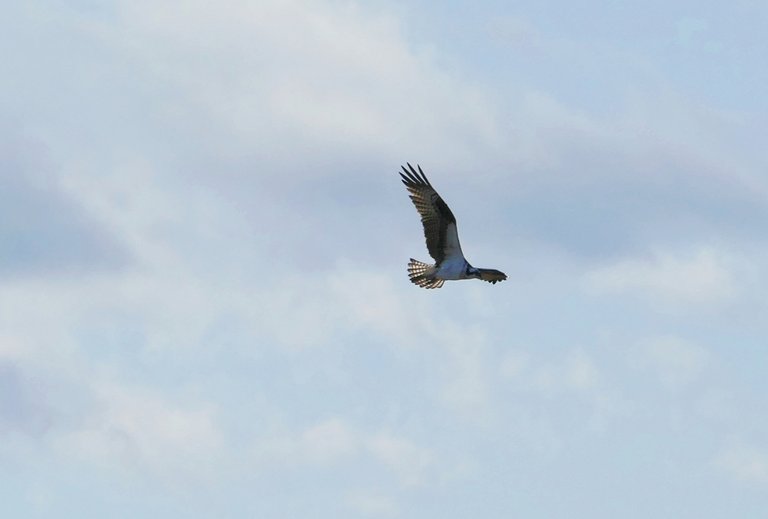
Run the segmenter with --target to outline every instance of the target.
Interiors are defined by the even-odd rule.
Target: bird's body
[[[467,270],[470,264],[462,257],[456,256],[444,259],[442,263],[437,267],[436,274],[440,279],[447,280],[453,280],[468,279]]]
[[[408,163],[408,169],[403,167],[402,179],[417,210],[421,217],[428,251],[435,260],[435,264],[427,264],[411,258],[408,267],[409,277],[412,282],[423,288],[440,288],[446,280],[481,279],[494,284],[507,278],[504,273],[493,269],[483,269],[472,267],[464,257],[459,241],[455,217],[448,206],[430,184],[419,165],[417,171]]]

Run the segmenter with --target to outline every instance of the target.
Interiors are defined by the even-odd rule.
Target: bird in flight
[[[463,254],[460,246],[455,218],[450,209],[432,186],[418,164],[418,171],[407,163],[408,169],[403,166],[400,175],[419,214],[423,225],[427,248],[435,263],[429,264],[411,258],[408,267],[410,281],[420,287],[429,289],[442,287],[446,280],[479,279],[495,284],[508,278],[503,272],[493,269],[475,268],[468,263]]]

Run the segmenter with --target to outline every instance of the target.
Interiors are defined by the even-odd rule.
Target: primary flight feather
[[[435,263],[429,264],[411,258],[407,268],[411,282],[423,288],[441,288],[446,280],[479,279],[495,284],[508,278],[502,271],[472,267],[465,259],[460,246],[455,217],[448,206],[432,186],[419,165],[417,170],[407,163],[408,168],[402,167],[403,171],[400,175],[419,214],[423,225],[427,248]]]

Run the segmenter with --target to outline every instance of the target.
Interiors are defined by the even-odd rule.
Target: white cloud
[[[349,3],[262,0],[258,2],[232,1],[226,7],[202,2],[185,3],[184,8],[160,7],[155,2],[121,2],[117,22],[96,26],[101,38],[144,67],[143,72],[173,90],[173,95],[162,100],[161,114],[186,126],[200,123],[200,117],[218,127],[218,153],[300,160],[295,151],[310,146],[325,156],[329,151],[382,154],[405,153],[418,142],[418,150],[438,156],[438,151],[454,158],[467,151],[466,141],[478,142],[477,135],[494,135],[493,116],[477,91],[436,67],[426,55],[420,55],[409,46],[396,18]],[[313,163],[300,161],[305,167]]]
[[[713,45],[711,38],[707,38],[706,34],[710,28],[709,22],[705,19],[689,17],[684,17],[677,22],[676,33],[676,43],[686,48],[694,48],[702,45],[702,42],[707,42],[708,46]]]
[[[350,264],[340,264],[327,279],[329,291],[339,301],[349,326],[363,327],[392,338],[395,346],[406,346],[413,342],[416,335],[425,328],[425,323],[430,321],[430,307],[414,308],[404,289],[411,289],[412,287],[377,271]],[[399,281],[406,280],[403,274]]]
[[[442,375],[441,398],[447,406],[468,422],[476,424],[487,424],[493,415],[493,403],[490,389],[488,347],[486,333],[482,330],[472,326],[459,326],[448,320],[441,320],[435,324],[432,335],[443,351],[440,357],[441,363],[438,367]]]
[[[544,360],[535,358],[523,350],[514,349],[505,354],[499,365],[499,373],[504,377],[515,382],[518,387],[545,395],[575,392],[586,394],[601,389],[602,381],[599,369],[592,358],[584,351],[580,349],[575,349],[565,352],[560,359],[552,360]]]
[[[457,499],[466,507],[466,484],[492,490],[501,469],[519,484],[518,492],[536,496],[542,459],[566,478],[588,458],[601,473],[619,472],[636,461],[621,450],[628,440],[650,459],[662,452],[645,440],[664,422],[647,390],[655,381],[688,388],[710,369],[715,352],[674,337],[654,337],[634,349],[645,375],[634,408],[652,410],[638,431],[632,419],[608,428],[605,419],[626,410],[614,384],[626,374],[627,364],[591,344],[619,295],[636,295],[671,306],[717,306],[742,296],[746,270],[738,256],[712,246],[685,248],[721,231],[721,220],[730,220],[737,239],[758,240],[763,188],[762,148],[728,144],[745,133],[742,120],[681,101],[688,92],[659,99],[640,83],[636,105],[625,93],[594,89],[592,74],[582,93],[562,64],[584,71],[584,61],[571,60],[593,44],[555,57],[570,38],[521,14],[499,19],[497,28],[510,44],[535,52],[544,72],[523,66],[495,67],[498,57],[478,42],[472,62],[417,48],[406,35],[425,26],[415,16],[411,25],[364,3],[310,1],[157,2],[124,0],[96,8],[45,1],[16,11],[35,17],[23,45],[9,46],[14,73],[2,89],[26,131],[51,147],[62,198],[83,206],[102,230],[127,247],[133,262],[121,271],[88,273],[76,279],[5,279],[0,289],[0,363],[0,383],[19,398],[0,399],[0,414],[14,430],[2,454],[17,464],[2,474],[12,484],[50,494],[52,511],[81,500],[76,488],[60,483],[73,472],[82,474],[83,506],[118,507],[92,488],[113,488],[124,467],[141,473],[141,481],[182,480],[189,474],[216,478],[217,491],[145,499],[152,489],[137,490],[135,501],[209,516],[218,497],[234,510],[263,500],[265,509],[309,510],[318,517],[337,517],[323,506],[347,507],[352,515],[393,516],[406,511],[405,497],[418,504],[437,487],[448,511]],[[467,170],[466,184],[502,201],[488,232],[522,270],[496,288],[466,281],[430,293],[413,288],[405,277],[399,249],[406,240],[393,221],[403,218],[414,243],[422,246],[412,211],[391,166],[414,155],[445,175]],[[571,283],[580,262],[532,247],[515,248],[518,232],[590,253],[621,249],[621,240],[647,251],[670,224],[678,247],[594,269],[581,280],[589,291],[609,297],[587,300]],[[767,459],[759,446],[726,449],[717,463],[737,478],[764,483]],[[724,345],[739,337],[760,344],[762,320],[739,314],[739,322],[710,323]],[[684,439],[694,453],[719,434],[696,410],[689,418],[700,433]],[[288,484],[321,474],[326,506]],[[722,388],[727,400],[760,396],[759,377],[743,377],[743,391]],[[491,101],[473,83],[493,80],[490,66],[511,76],[511,82],[487,84],[500,95]],[[755,414],[730,405],[729,416],[705,419],[756,424]],[[618,478],[617,496],[635,495],[643,480]],[[601,52],[593,52],[593,70],[619,72]],[[640,307],[631,322],[660,324],[657,314]],[[546,88],[553,67],[564,71],[561,91]],[[742,349],[729,370],[745,367],[755,350]],[[689,237],[690,224],[680,213],[699,218],[703,236]],[[391,182],[402,216],[379,188]],[[586,485],[578,503],[601,498]],[[625,336],[623,315],[609,324]],[[65,477],[47,470],[63,459]],[[595,445],[593,429],[610,440]],[[469,30],[454,42],[474,41]],[[148,516],[126,506],[124,515]],[[33,450],[39,465],[24,458]]]
[[[20,138],[15,131],[3,124],[3,115],[0,111],[0,174],[0,182],[4,186],[0,193],[0,277],[5,279],[26,276],[54,275],[59,276],[77,274],[81,275],[90,271],[114,271],[129,262],[121,243],[107,232],[100,222],[85,210],[63,189],[53,165],[43,158],[48,151],[42,143]]]
[[[346,497],[345,502],[348,508],[356,514],[368,517],[393,517],[399,515],[399,507],[396,500],[390,497],[369,491],[361,491],[353,493]]]
[[[590,292],[597,294],[627,294],[643,296],[654,302],[658,301],[668,305],[721,304],[730,300],[738,291],[737,273],[732,258],[724,253],[715,249],[705,247],[692,252],[683,253],[657,252],[646,258],[636,258],[623,260],[611,265],[590,271],[583,278],[584,287]]]
[[[518,16],[507,15],[509,16],[495,17],[490,20],[486,29],[489,35],[497,42],[506,45],[514,50],[530,52],[539,50],[542,44],[541,39],[541,35],[537,27],[535,27],[529,19]]]
[[[651,368],[665,384],[674,387],[683,386],[695,381],[707,368],[710,363],[711,356],[707,350],[701,346],[674,336],[661,336],[643,341],[639,344],[640,352],[639,362]]]
[[[583,351],[579,350],[569,358],[567,367],[565,373],[565,379],[569,385],[575,389],[583,391],[590,390],[596,387],[600,384],[600,377],[598,369],[591,357],[587,356]]]
[[[253,451],[257,463],[263,467],[272,466],[295,468],[316,465],[330,468],[341,463],[369,456],[396,476],[402,486],[422,485],[434,476],[432,469],[435,462],[434,455],[430,449],[418,445],[410,440],[386,431],[370,432],[353,425],[341,418],[332,418],[314,424],[299,432],[285,433],[258,438],[254,444]]]
[[[41,383],[28,375],[21,369],[19,363],[5,357],[0,349],[0,436],[10,432],[22,432],[36,436],[44,434],[49,427],[53,420],[52,411],[39,388]]]
[[[402,484],[409,486],[425,484],[430,468],[434,462],[434,456],[430,449],[419,446],[409,440],[386,433],[379,433],[367,439],[366,444],[367,448],[374,457],[382,463],[393,470],[399,477]]]
[[[754,445],[744,444],[729,447],[723,450],[715,459],[715,464],[731,476],[740,481],[751,484],[756,484],[762,486],[768,485],[768,451]]]
[[[629,405],[620,388],[611,381],[611,374],[598,362],[599,357],[590,350],[577,347],[565,350],[553,356],[532,353],[530,349],[513,349],[505,353],[498,365],[497,371],[501,384],[494,392],[506,394],[499,408],[503,409],[514,402],[514,411],[509,419],[516,425],[511,429],[521,436],[525,443],[543,452],[556,453],[569,441],[570,436],[562,430],[558,422],[565,415],[573,413],[568,422],[570,428],[578,427],[593,435],[604,436],[610,431],[616,417],[625,415]],[[569,411],[565,414],[559,406],[565,406]]]
[[[212,406],[186,406],[169,401],[162,395],[140,387],[129,387],[106,382],[96,384],[93,388],[94,406],[76,421],[72,430],[67,432],[59,431],[53,438],[62,455],[109,467],[127,466],[135,468],[141,472],[148,470],[158,475],[173,478],[183,475],[197,477],[209,477],[208,470],[223,458],[224,439],[216,420]]]
[[[337,418],[327,420],[317,423],[296,434],[282,434],[277,436],[261,438],[257,440],[254,446],[254,453],[258,464],[263,464],[292,467],[307,465],[318,465],[325,466],[333,464],[357,455],[361,449],[359,433],[344,420]]]
[[[505,377],[514,378],[521,376],[529,367],[530,361],[530,356],[524,351],[520,349],[512,349],[505,354],[499,366],[501,374]]]

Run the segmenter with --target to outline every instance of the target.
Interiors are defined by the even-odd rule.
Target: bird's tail
[[[429,289],[442,287],[445,281],[441,279],[435,279],[434,276],[436,269],[434,264],[427,264],[411,258],[408,264],[408,270],[410,281],[420,287]]]

